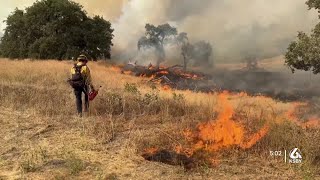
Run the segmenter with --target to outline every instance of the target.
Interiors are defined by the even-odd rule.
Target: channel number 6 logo
[[[302,156],[300,150],[297,148],[295,148],[291,150],[290,153],[289,163],[296,163],[294,164],[298,163],[301,163],[302,161]]]

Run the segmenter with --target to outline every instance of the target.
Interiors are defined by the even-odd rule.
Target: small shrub
[[[121,95],[117,93],[113,92],[106,92],[106,94],[104,94],[96,99],[93,105],[94,113],[97,115],[106,115],[110,114],[115,115],[120,115],[123,111],[123,99]]]
[[[267,135],[258,142],[252,150],[258,152],[265,152],[266,149],[270,149],[283,150],[293,148],[299,146],[297,147],[306,148],[307,146],[305,141],[306,139],[306,135],[302,128],[289,121],[285,121],[281,123],[274,123],[270,125],[270,129]],[[304,149],[299,149],[302,150]]]
[[[78,174],[85,169],[85,164],[82,160],[78,158],[74,155],[72,155],[66,159],[66,165],[72,175],[76,175]]]
[[[184,95],[183,94],[179,94],[173,93],[173,100],[177,101],[181,102],[179,101],[184,101],[185,99]]]
[[[159,100],[159,94],[157,93],[152,92],[150,93],[145,94],[142,100],[144,104],[148,105],[152,103],[160,101]]]
[[[150,87],[154,92],[155,90],[160,91],[156,88],[158,87],[154,84],[151,84]]]
[[[20,167],[22,171],[26,173],[31,172],[35,172],[41,165],[47,161],[48,157],[48,152],[40,147],[38,148],[40,149],[35,149],[31,151],[24,154],[24,158],[20,164]]]
[[[141,94],[137,87],[137,85],[133,83],[126,83],[125,86],[125,91],[129,93],[131,93],[137,95]]]

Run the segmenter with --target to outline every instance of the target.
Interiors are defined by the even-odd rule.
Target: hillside
[[[98,96],[90,105],[90,114],[83,118],[75,116],[75,101],[73,92],[66,82],[72,62],[56,61],[12,61],[0,59],[0,136],[0,179],[194,179],[313,179],[320,178],[320,134],[319,121],[315,107],[300,102],[286,103],[262,96],[251,97],[244,93],[198,93],[187,91],[177,91],[149,83],[148,78],[136,77],[119,73],[118,67],[102,62],[89,62],[95,86],[102,86]],[[179,160],[173,165],[145,160],[142,155],[155,153],[160,150],[164,150],[186,156],[194,161],[191,169],[184,168]],[[304,163],[298,164],[284,163],[284,157],[270,156],[270,151],[289,151],[296,147],[301,149]],[[216,134],[212,136],[212,127]]]

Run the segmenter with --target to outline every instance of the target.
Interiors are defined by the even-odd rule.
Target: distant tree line
[[[77,57],[80,53],[84,53],[93,59],[103,59],[110,58],[113,35],[113,30],[110,22],[99,16],[89,17],[81,5],[70,0],[40,0],[24,10],[15,9],[6,19],[6,27],[0,43],[0,52],[1,56],[9,58],[22,58],[45,59],[70,59],[73,57]]]
[[[187,33],[184,32],[178,33],[178,30],[174,27],[167,23],[160,25],[156,26],[151,24],[146,24],[145,28],[146,32],[145,31],[145,36],[141,37],[138,42],[138,50],[148,49],[153,47],[158,58],[157,62],[157,66],[164,61],[166,57],[165,48],[166,45],[178,45],[181,49],[181,54],[183,58],[184,69],[186,69],[191,59],[195,61],[194,66],[208,66],[210,63],[210,57],[212,54],[212,47],[210,43],[204,41],[200,41],[193,44],[190,43],[188,38]]]

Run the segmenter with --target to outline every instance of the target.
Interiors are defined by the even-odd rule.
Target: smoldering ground
[[[313,102],[318,102],[320,94],[320,84],[319,86],[320,77],[315,75],[310,72],[304,72],[298,71],[293,74],[290,69],[282,65],[283,63],[283,57],[276,57],[276,63],[271,59],[262,60],[256,67],[248,67],[245,63],[231,64],[219,64],[212,68],[188,68],[187,71],[183,71],[183,66],[176,65],[172,66],[163,66],[158,69],[148,65],[132,64],[132,63],[125,65],[122,69],[123,73],[129,74],[142,77],[150,77],[149,83],[161,83],[166,91],[169,87],[173,89],[184,90],[189,90],[197,92],[202,92],[209,93],[227,91],[234,93],[247,93],[248,95],[272,97],[277,100],[288,102],[298,102],[302,101]]]
[[[274,71],[265,69],[255,70],[245,70],[241,69],[239,70],[217,70],[211,74],[212,76],[212,82],[221,90],[226,90],[234,92],[246,92],[252,95],[263,95],[271,97],[283,101],[319,101],[320,91],[320,87],[318,82],[320,81],[320,77],[314,75],[307,72],[297,72],[293,75],[289,70],[285,71]]]
[[[289,72],[270,71],[266,70],[258,71],[236,70],[216,70],[210,74],[211,80],[205,85],[203,84],[197,87],[207,90],[207,86],[212,86],[216,90],[221,91],[226,90],[232,92],[245,92],[251,95],[261,95],[271,97],[278,100],[291,102],[294,101],[319,101],[320,91],[320,87],[318,82],[320,81],[320,77],[315,76],[308,73],[300,72],[293,75]]]

